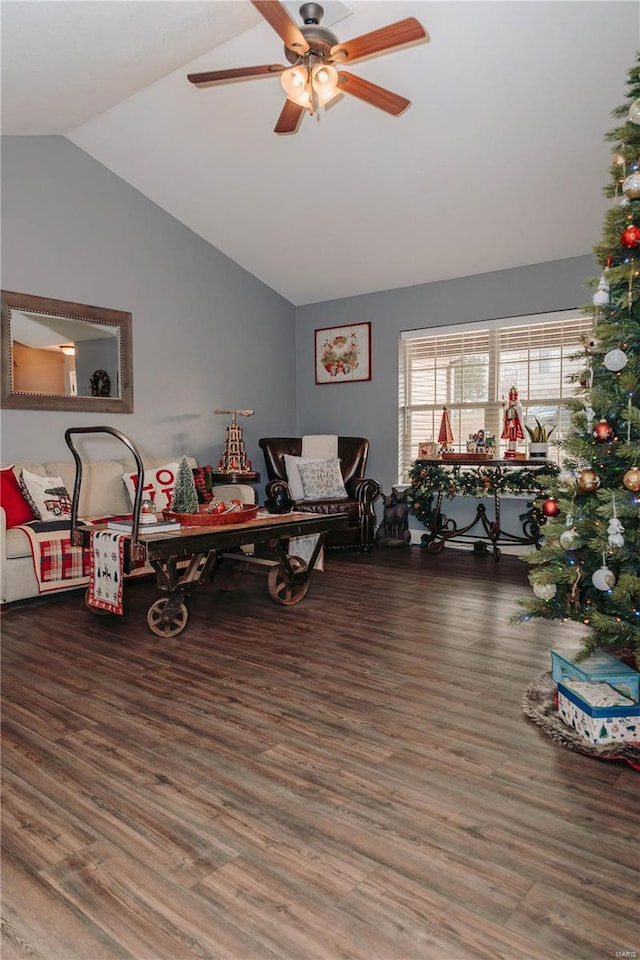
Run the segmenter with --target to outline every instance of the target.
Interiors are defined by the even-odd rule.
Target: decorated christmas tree
[[[640,57],[629,73],[627,102],[612,113],[619,125],[605,137],[613,146],[610,182],[603,192],[612,200],[605,219],[602,241],[593,249],[603,272],[589,283],[595,292],[584,310],[594,317],[593,335],[584,346],[584,371],[576,380],[576,392],[570,401],[573,427],[562,444],[563,468],[551,496],[540,506],[547,517],[544,542],[539,550],[529,556],[531,567],[529,577],[534,596],[520,600],[523,611],[516,619],[535,617],[559,620],[569,619],[584,622],[583,655],[604,647],[609,652],[640,654],[640,129]]]
[[[197,514],[199,510],[197,492],[192,469],[187,458],[183,457],[181,461],[176,475],[176,479],[172,496],[171,510],[180,514]]]

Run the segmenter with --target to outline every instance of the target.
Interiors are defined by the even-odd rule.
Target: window
[[[400,345],[399,409],[399,477],[406,482],[412,461],[418,456],[418,445],[426,441],[437,441],[444,405],[448,410],[454,438],[453,449],[464,453],[468,437],[483,428],[486,435],[495,437],[499,456],[505,452],[505,442],[499,439],[502,431],[504,402],[512,385],[516,385],[527,423],[531,423],[535,417],[548,426],[557,425],[551,439],[562,439],[569,430],[571,415],[564,401],[575,394],[575,384],[568,379],[584,370],[584,361],[572,358],[583,348],[583,340],[593,329],[593,320],[574,310],[488,322],[480,325],[453,326],[403,332]],[[550,447],[550,457],[558,456],[557,448]]]

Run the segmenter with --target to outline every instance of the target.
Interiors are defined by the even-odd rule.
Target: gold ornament
[[[594,470],[589,469],[585,469],[577,476],[577,485],[581,492],[586,493],[592,493],[596,491],[600,484],[600,478]]]
[[[623,475],[623,483],[626,488],[633,492],[640,490],[640,468],[634,466]]]

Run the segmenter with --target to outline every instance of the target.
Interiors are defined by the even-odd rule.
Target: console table
[[[255,471],[239,472],[229,471],[231,472],[216,471],[212,471],[212,478],[215,483],[233,484],[252,483],[260,483],[260,473]]]
[[[431,553],[439,553],[450,539],[473,540],[490,543],[494,559],[498,562],[501,552],[498,543],[538,546],[541,536],[540,530],[541,514],[534,506],[533,499],[545,496],[546,485],[559,474],[559,467],[547,461],[524,459],[483,460],[459,458],[455,460],[429,459],[416,460],[411,469],[408,499],[413,501],[412,514],[420,519],[427,529],[421,540],[424,547]],[[442,511],[444,496],[449,498],[460,496],[491,497],[493,501],[493,519],[489,516],[485,502],[478,502],[469,522],[459,525]],[[501,497],[531,494],[526,511],[520,515],[521,531],[513,534],[501,528]]]

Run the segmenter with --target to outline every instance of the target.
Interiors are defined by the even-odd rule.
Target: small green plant
[[[535,421],[535,426],[532,427],[525,425],[527,432],[532,443],[544,443],[548,442],[550,436],[555,429],[555,425],[548,427],[540,422],[536,416]]]

